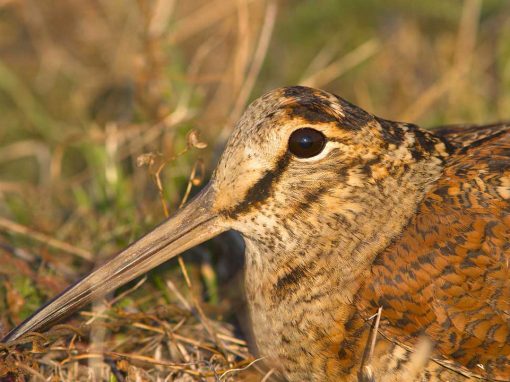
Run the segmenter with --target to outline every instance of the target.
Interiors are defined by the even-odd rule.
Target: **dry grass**
[[[510,102],[510,8],[505,0],[430,1],[425,4],[396,0],[386,2],[364,1],[191,0],[94,0],[0,0],[0,241],[0,336],[51,296],[161,221],[202,185],[236,119],[253,97],[277,86],[300,83],[328,89],[382,116],[430,125],[443,123],[486,122],[509,118]],[[273,377],[249,351],[241,330],[247,327],[238,286],[242,250],[233,238],[222,237],[184,256],[184,261],[170,262],[48,333],[27,338],[22,345],[0,348],[0,378],[7,380],[134,380],[164,381],[169,380],[269,380]]]

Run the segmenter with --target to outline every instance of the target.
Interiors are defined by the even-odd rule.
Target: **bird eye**
[[[308,127],[296,130],[291,134],[289,139],[288,146],[290,152],[299,158],[309,158],[314,156],[318,154],[322,151],[324,147],[326,142],[326,138],[323,133],[317,130]]]

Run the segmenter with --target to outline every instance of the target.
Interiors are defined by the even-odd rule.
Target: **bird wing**
[[[430,130],[436,135],[444,138],[454,147],[460,148],[469,146],[475,142],[487,138],[491,139],[496,134],[503,132],[507,132],[510,128],[510,122],[505,122],[503,123],[499,123],[480,126],[481,125],[474,125],[470,124],[466,125],[451,125],[436,127]]]
[[[495,125],[480,128],[478,133],[472,128],[468,128],[464,140],[461,130],[450,128],[443,130],[443,135],[457,150],[449,159],[443,174],[419,205],[417,212],[398,238],[374,260],[372,276],[357,296],[360,309],[369,316],[382,306],[381,332],[388,338],[409,346],[415,345],[418,338],[425,335],[435,342],[434,357],[458,370],[493,380],[510,380],[510,125]]]

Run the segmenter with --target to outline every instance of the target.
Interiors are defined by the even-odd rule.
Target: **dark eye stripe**
[[[326,138],[323,133],[317,130],[307,127],[296,130],[290,135],[288,144],[288,148],[291,153],[296,156],[300,158],[309,158],[318,155],[323,149],[326,143]]]

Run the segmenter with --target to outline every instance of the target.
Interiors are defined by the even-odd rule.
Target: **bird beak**
[[[75,312],[83,306],[156,267],[160,264],[205,241],[229,229],[221,223],[221,218],[214,210],[213,206],[214,198],[214,190],[210,183],[191,201],[174,215],[143,237],[129,246],[103,265],[67,289],[41,308],[21,324],[10,332],[1,342],[6,342],[15,340],[25,333],[35,331],[41,331],[65,317]]]

